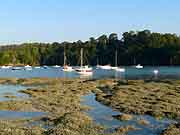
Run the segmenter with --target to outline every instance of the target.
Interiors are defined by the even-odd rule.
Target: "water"
[[[10,119],[8,120],[17,119],[25,119],[23,118],[29,119],[36,118],[37,116],[37,118],[41,116],[46,115],[46,113],[42,112],[25,112],[11,111],[7,111],[1,110],[0,113],[0,119],[2,120],[6,120]]]
[[[14,100],[12,99],[4,97],[7,96],[15,96],[16,97],[15,100],[16,98],[21,99],[28,98],[28,95],[21,93],[19,93],[20,90],[24,90],[32,87],[23,86],[19,85],[0,85],[0,101]]]
[[[85,96],[84,95],[82,104],[85,105],[92,107],[92,110],[88,111],[87,114],[93,118],[95,122],[104,126],[110,129],[113,129],[122,126],[126,126],[131,125],[140,130],[131,131],[127,134],[130,135],[157,135],[167,128],[167,126],[171,123],[173,123],[173,121],[165,119],[163,120],[157,120],[153,117],[145,115],[134,115],[134,116],[133,120],[127,121],[120,121],[112,117],[114,115],[116,115],[121,114],[121,113],[112,109],[111,108],[101,104],[95,100],[95,96],[94,94],[90,94],[90,95]],[[146,120],[151,124],[147,125],[140,125],[137,121],[141,119]]]
[[[20,70],[4,69],[0,69],[0,78],[8,77],[25,78],[45,77],[50,78],[90,78],[94,79],[107,78],[112,78],[131,79],[150,79],[154,78],[163,79],[180,79],[180,67],[146,67],[142,69],[137,69],[133,67],[124,67],[126,68],[126,72],[124,73],[117,72],[113,70],[102,70],[94,68],[93,67],[93,72],[94,72],[93,76],[88,77],[86,76],[81,76],[76,72],[69,72],[69,73],[62,71],[62,67],[60,68],[56,68],[52,67],[42,68],[42,67],[38,69],[32,68],[32,70]],[[158,75],[156,75],[152,72],[156,69],[160,70]]]
[[[0,101],[4,101],[15,100],[19,99],[17,100],[27,99],[29,96],[25,94],[17,92],[20,90],[24,90],[29,88],[33,88],[31,87],[24,86],[18,85],[0,85]],[[23,118],[29,119],[37,117],[39,117],[46,114],[47,113],[41,112],[24,112],[12,111],[0,110],[0,119],[3,120],[21,119],[25,119]],[[17,98],[13,99],[12,99],[4,97],[6,95],[14,96]]]

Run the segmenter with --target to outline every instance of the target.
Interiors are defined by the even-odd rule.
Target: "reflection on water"
[[[90,94],[90,95],[85,96],[84,95],[82,104],[85,105],[92,107],[92,110],[91,110],[86,113],[91,116],[95,121],[96,122],[110,129],[112,129],[116,128],[120,126],[126,126],[131,125],[139,129],[139,130],[129,132],[128,135],[157,135],[163,131],[170,123],[173,123],[173,121],[167,120],[160,120],[162,121],[157,120],[153,117],[145,115],[135,115],[133,120],[127,121],[120,121],[112,117],[113,115],[117,115],[121,113],[116,111],[115,111],[109,107],[106,106],[101,104],[95,100],[95,96],[94,94]],[[141,119],[148,121],[151,124],[147,125],[140,125],[137,121]]]

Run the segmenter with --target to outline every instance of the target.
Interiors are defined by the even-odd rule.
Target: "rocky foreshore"
[[[48,124],[50,128],[46,129],[35,126],[32,127],[33,131],[38,130],[35,134],[53,135],[57,134],[68,135],[102,135],[106,134],[110,135],[124,135],[130,130],[134,129],[136,128],[120,127],[116,129],[119,129],[111,133],[106,133],[106,128],[101,126],[94,123],[92,119],[83,112],[90,109],[88,106],[81,106],[81,97],[88,94],[92,92],[96,93],[96,99],[100,102],[117,110],[124,113],[124,115],[114,116],[118,119],[123,120],[128,120],[133,118],[130,114],[147,114],[155,117],[159,119],[164,118],[170,118],[175,119],[180,116],[180,81],[162,81],[160,82],[136,80],[125,81],[113,80],[96,80],[74,79],[51,79],[43,78],[45,79],[36,78],[34,79],[0,79],[1,84],[15,84],[30,86],[36,86],[19,92],[27,94],[31,97],[30,98],[21,100],[12,100],[8,101],[0,102],[0,110],[25,111],[36,111],[47,112],[48,115],[37,118],[35,120],[40,120]],[[20,135],[20,131],[23,135],[27,129],[22,127],[23,124],[33,120],[17,120],[16,122],[12,120],[7,124],[5,129],[0,125],[0,133],[4,134],[8,133],[6,129],[11,128],[9,129],[15,128],[19,129],[17,133],[15,131],[13,135]],[[140,120],[139,123],[143,125],[149,125],[148,121]],[[170,127],[166,130],[165,135],[170,135],[166,133],[173,128]],[[179,127],[175,127],[178,129],[176,130],[179,134]]]
[[[107,134],[104,132],[105,128],[101,126],[94,123],[91,118],[84,113],[85,109],[86,110],[90,108],[81,105],[81,97],[95,90],[96,90],[96,82],[88,81],[80,79],[41,79],[35,78],[37,79],[0,79],[0,84],[12,84],[17,85],[15,84],[30,86],[39,86],[19,91],[19,92],[27,94],[31,97],[24,100],[12,100],[8,101],[0,102],[0,110],[25,111],[38,111],[45,112],[49,115],[34,119],[43,121],[48,124],[50,128],[46,129],[35,126],[31,127],[33,132],[31,133],[37,135],[39,134],[50,135],[62,134],[60,135],[102,135]],[[16,132],[14,131],[13,135],[18,135],[22,134],[23,135],[28,132],[26,128],[22,128],[25,122],[26,124],[30,120],[17,120],[18,122],[13,121],[8,121],[8,124],[6,124],[5,128],[0,126],[0,134],[9,134],[12,129],[17,129]],[[123,135],[130,129],[125,127],[124,126],[124,130],[118,130],[110,135]],[[35,131],[38,130],[38,132]]]

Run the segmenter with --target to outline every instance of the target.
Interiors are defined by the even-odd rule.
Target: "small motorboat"
[[[24,70],[32,70],[32,67],[30,65],[26,65],[25,67],[24,65]]]
[[[1,66],[1,69],[9,69],[11,67],[9,66]]]
[[[118,67],[111,67],[112,70],[114,70],[118,69]]]
[[[115,70],[115,71],[120,72],[125,72],[126,71],[125,68],[123,68],[117,67]]]
[[[56,65],[52,67],[56,68],[60,68],[60,66],[58,65]]]
[[[22,67],[13,67],[12,70],[22,70]]]
[[[103,66],[98,66],[99,69],[107,70],[111,70],[113,68],[109,65],[105,65]]]
[[[48,69],[48,66],[44,65],[43,67],[44,69]]]
[[[29,65],[27,65],[23,67],[27,68],[31,68],[31,66]]]
[[[135,66],[137,69],[142,69],[144,67],[142,65],[138,64],[139,65]]]
[[[33,67],[36,69],[40,69],[42,67],[38,66]]]
[[[154,70],[153,72],[156,76],[159,72],[159,70]]]
[[[66,72],[71,72],[75,70],[70,66],[66,66],[68,65],[64,66],[62,70]]]

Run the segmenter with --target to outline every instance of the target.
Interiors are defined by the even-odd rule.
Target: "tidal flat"
[[[125,114],[122,116],[113,116],[122,120],[129,120],[133,114],[140,115],[146,114],[160,119],[167,118],[177,120],[180,115],[180,81],[174,80],[153,81],[133,80],[123,81],[114,79],[108,80],[97,80],[75,79],[50,79],[46,78],[20,79],[10,78],[12,79],[0,79],[0,84],[5,84],[29,86],[34,86],[33,88],[29,88],[26,90],[21,90],[18,92],[29,95],[29,98],[21,100],[12,100],[0,102],[0,110],[20,111],[35,112],[45,112],[48,114],[31,119],[8,120],[8,123],[1,119],[0,133],[5,135],[10,133],[14,129],[18,129],[13,132],[14,135],[25,135],[28,131],[35,135],[53,135],[57,134],[66,135],[126,135],[130,131],[138,130],[135,127],[130,126],[122,127],[121,126],[110,132],[105,132],[108,130],[103,126],[94,122],[92,118],[85,113],[85,112],[93,108],[81,104],[81,97],[91,93],[95,93],[97,101],[118,111]],[[30,128],[28,127],[29,123],[36,123],[37,121],[41,121],[41,127],[37,124],[33,124]],[[141,120],[138,122],[145,125],[149,125],[148,121]],[[173,126],[170,126],[165,132],[165,134],[171,130]],[[128,115],[128,118],[124,117]]]
[[[93,91],[96,87],[95,82],[85,82],[85,80],[73,79],[42,79],[38,78],[34,79],[0,79],[1,84],[10,84],[17,85],[15,84],[26,86],[39,86],[37,87],[29,88],[26,90],[20,90],[19,92],[29,95],[29,98],[21,100],[12,100],[0,102],[0,110],[23,111],[34,111],[45,112],[48,114],[38,118],[30,119],[9,120],[7,125],[7,122],[2,120],[2,123],[6,124],[1,124],[0,129],[0,134],[10,134],[13,128],[13,134],[16,135],[26,134],[28,132],[35,135],[41,135],[39,134],[50,135],[60,134],[65,135],[101,135],[106,134],[103,126],[98,125],[94,123],[92,119],[84,113],[84,111],[90,109],[88,106],[82,106],[80,102],[81,102],[81,96],[85,95]],[[28,125],[28,123],[32,123],[38,120],[42,122],[41,126],[34,124],[30,129],[23,125]],[[128,130],[123,130],[123,132],[117,131],[109,134],[118,134],[123,135]]]

